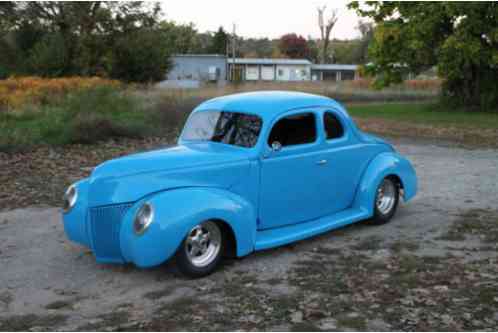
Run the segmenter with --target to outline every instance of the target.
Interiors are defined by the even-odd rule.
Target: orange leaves
[[[110,80],[97,77],[83,78],[85,77],[75,77],[47,79],[36,77],[12,77],[5,80],[0,80],[0,109],[15,110],[23,107],[28,104],[46,104],[54,100],[60,99],[65,95],[71,92],[101,86],[109,86],[118,87],[121,82],[114,80]]]

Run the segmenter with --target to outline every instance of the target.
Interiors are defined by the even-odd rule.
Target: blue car
[[[191,113],[176,145],[170,148],[132,155],[108,161],[96,167],[90,176],[70,186],[64,196],[63,218],[65,231],[71,240],[90,248],[99,263],[132,263],[140,267],[156,267],[174,256],[180,271],[191,277],[202,277],[214,271],[224,256],[243,257],[255,251],[273,248],[317,235],[368,218],[372,224],[384,224],[394,216],[400,196],[406,202],[415,196],[417,189],[416,174],[410,162],[385,141],[358,129],[342,105],[329,98],[296,92],[252,92],[221,97],[204,102]]]

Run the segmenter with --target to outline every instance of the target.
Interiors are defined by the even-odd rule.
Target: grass
[[[466,112],[462,110],[452,110],[445,108],[440,105],[431,103],[412,103],[414,104],[400,103],[387,104],[353,104],[348,107],[348,111],[353,117],[362,118],[378,118],[393,121],[399,121],[441,127],[446,127],[453,126],[463,128],[467,128],[472,127],[477,128],[498,129],[498,113],[474,112]]]
[[[498,244],[498,212],[490,210],[478,209],[471,209],[462,213],[458,217],[453,223],[445,234],[441,235],[439,239],[450,241],[465,241],[467,236],[472,236],[480,238],[483,242],[491,244]]]
[[[196,105],[211,97],[242,91],[273,89],[301,90],[328,95],[342,102],[353,101],[347,108],[363,130],[383,135],[441,138],[479,145],[486,144],[494,147],[498,145],[498,114],[450,110],[434,103],[435,90],[412,90],[401,88],[377,92],[360,87],[356,89],[347,85],[337,85],[333,86],[313,83],[297,83],[293,86],[269,84],[247,84],[240,86],[230,86],[222,88],[208,87],[192,91],[155,89],[141,90],[127,90],[121,87],[97,87],[75,91],[48,103],[33,105],[27,105],[19,109],[0,112],[0,152],[19,151],[30,147],[42,145],[58,146],[77,143],[90,144],[109,139],[122,137],[131,138],[174,136],[183,125],[187,116]],[[389,103],[400,99],[406,102]]]
[[[146,113],[140,112],[142,107],[140,101],[114,88],[108,87],[98,87],[69,94],[61,101],[51,104],[34,106],[30,105],[19,110],[8,112],[0,112],[0,150],[6,151],[17,148],[47,144],[56,146],[73,143],[92,143],[112,137],[141,137],[149,133],[153,127],[153,121]]]

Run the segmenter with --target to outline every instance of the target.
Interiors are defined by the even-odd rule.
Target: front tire
[[[374,204],[374,215],[372,219],[372,223],[377,225],[381,225],[386,223],[390,221],[396,212],[399,200],[399,187],[397,182],[393,178],[385,177],[377,189]]]
[[[199,278],[210,274],[216,269],[222,258],[225,245],[224,236],[221,228],[215,221],[207,221],[193,227],[189,232],[185,238],[177,252],[176,257],[177,266],[182,273],[193,278]]]

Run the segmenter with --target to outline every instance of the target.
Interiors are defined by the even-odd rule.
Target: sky
[[[216,31],[219,26],[223,26],[225,30],[232,31],[235,22],[237,35],[245,37],[261,37],[278,38],[287,33],[296,33],[305,37],[319,38],[320,33],[318,26],[317,7],[327,5],[326,16],[330,15],[330,10],[337,9],[339,18],[333,30],[331,38],[348,39],[358,37],[359,33],[356,28],[359,18],[355,12],[346,8],[348,1],[312,0],[214,0],[167,0],[162,2],[162,8],[166,19],[181,23],[194,23],[199,32]]]

